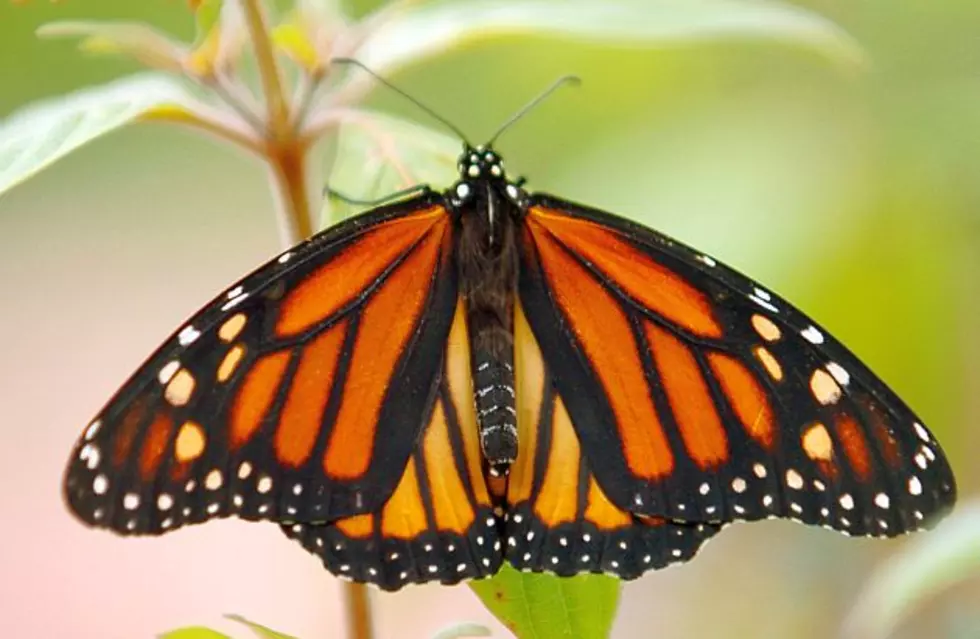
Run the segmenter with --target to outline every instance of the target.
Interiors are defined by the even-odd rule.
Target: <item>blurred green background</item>
[[[528,37],[482,40],[391,78],[479,140],[557,75],[573,72],[583,77],[584,87],[558,95],[500,141],[512,172],[529,176],[532,189],[556,193],[641,220],[744,271],[801,307],[851,347],[924,418],[951,457],[964,500],[976,497],[980,364],[980,4],[974,0],[904,3],[882,0],[807,0],[794,3],[832,19],[858,40],[870,58],[866,69],[845,68],[802,48],[738,39],[647,49],[618,48]],[[93,143],[0,199],[1,392],[5,418],[0,426],[0,597],[8,636],[138,637],[192,622],[221,626],[219,615],[233,611],[299,637],[334,636],[341,618],[336,582],[312,559],[283,541],[274,528],[222,522],[156,540],[124,541],[83,529],[68,517],[58,495],[62,466],[79,429],[160,340],[216,291],[279,249],[264,168],[258,161],[186,129],[140,124]],[[929,537],[883,541],[857,540],[780,521],[727,530],[691,564],[647,576],[625,587],[614,637],[794,637],[812,639],[839,636],[843,621],[878,563]],[[0,118],[32,100],[91,85],[137,70],[122,60],[82,57],[68,41],[37,41],[35,27],[53,19],[140,19],[191,39],[193,22],[180,0],[67,0],[61,3],[0,4]],[[466,588],[423,587],[375,597],[380,637],[421,638],[454,621],[472,618],[504,633]],[[973,579],[916,607],[893,637],[980,637],[980,580]],[[410,104],[378,91],[371,104],[410,118],[420,117]]]

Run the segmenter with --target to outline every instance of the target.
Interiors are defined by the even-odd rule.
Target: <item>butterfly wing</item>
[[[210,303],[172,336],[129,380],[81,435],[65,473],[64,491],[71,510],[86,523],[126,534],[155,534],[187,524],[233,514],[250,519],[321,521],[374,510],[395,490],[422,426],[422,416],[438,389],[439,363],[454,312],[457,284],[452,266],[453,226],[449,214],[436,196],[421,196],[351,220],[314,237],[266,264]]]
[[[563,577],[583,572],[605,572],[627,579],[637,578],[645,571],[692,559],[705,541],[720,530],[720,524],[686,522],[639,515],[612,502],[598,482],[592,462],[596,455],[587,454],[577,434],[579,427],[575,424],[555,384],[557,373],[549,368],[522,310],[518,306],[515,318],[515,378],[517,382],[517,399],[519,452],[510,472],[507,490],[506,559],[517,569],[553,572]]]
[[[925,519],[955,502],[955,480],[938,444],[908,407],[842,345],[791,305],[736,272],[664,236],[620,218],[542,195],[532,196],[522,232],[520,298],[595,478],[612,503],[631,512],[694,522],[722,522],[783,516],[857,535],[894,535],[922,527]]]
[[[438,381],[438,391],[427,408],[427,422],[393,494],[382,507],[371,512],[324,525],[298,523],[282,525],[284,532],[320,558],[328,569],[336,575],[375,584],[387,590],[397,590],[407,583],[438,581],[448,584],[495,574],[503,560],[497,522],[483,472],[472,386],[466,317],[461,301],[457,307]]]

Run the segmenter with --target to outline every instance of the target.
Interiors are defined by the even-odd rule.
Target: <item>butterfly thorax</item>
[[[522,212],[508,192],[517,188],[507,181],[498,158],[491,150],[479,148],[466,151],[460,159],[460,180],[449,193],[459,214],[460,236],[455,255],[458,273],[460,293],[466,308],[471,347],[471,368],[483,456],[492,475],[504,475],[518,453],[513,362],[513,330],[514,302],[518,271],[518,259],[515,220]]]

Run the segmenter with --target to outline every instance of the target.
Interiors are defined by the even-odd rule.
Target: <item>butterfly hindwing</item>
[[[79,438],[65,477],[65,494],[70,507],[87,523],[130,534],[152,534],[231,513],[250,519],[317,521],[368,511],[383,503],[394,489],[414,445],[432,394],[456,301],[456,277],[452,266],[453,224],[437,196],[424,196],[375,211],[333,228],[288,251],[242,280],[188,321],[133,375]]]
[[[689,560],[695,555],[705,541],[721,529],[717,524],[689,523],[639,515],[611,503],[593,473],[589,462],[594,456],[584,450],[563,400],[554,383],[553,374],[543,358],[522,310],[518,307],[515,319],[515,353],[520,449],[508,479],[505,558],[518,569],[569,576],[582,572],[604,572],[626,579],[636,578],[646,571]]]
[[[361,582],[374,583],[387,590],[396,590],[407,583],[437,581],[448,584],[494,574],[503,560],[498,530],[501,523],[494,514],[484,476],[473,400],[468,338],[464,310],[460,302],[446,348],[445,363],[435,384],[436,391],[428,408],[426,425],[393,493],[381,509],[326,524],[283,524],[284,532],[320,558],[332,573]]]
[[[666,237],[614,216],[538,194],[530,198],[522,232],[520,299],[596,477],[613,504],[638,513],[694,522],[719,522],[780,516],[832,527],[851,534],[893,535],[922,527],[924,520],[956,499],[952,473],[936,441],[904,403],[837,341],[792,306],[734,271]]]

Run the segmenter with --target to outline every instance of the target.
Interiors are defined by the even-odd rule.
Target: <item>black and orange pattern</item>
[[[640,225],[546,195],[529,194],[504,174],[500,158],[491,149],[465,147],[458,182],[443,194],[428,191],[350,220],[288,251],[226,291],[175,333],[118,392],[80,437],[67,468],[64,487],[68,506],[84,523],[126,534],[155,534],[225,515],[276,522],[337,575],[394,590],[408,584],[492,576],[505,560],[519,569],[557,573],[603,572],[627,578],[693,557],[706,540],[734,521],[784,517],[857,535],[892,536],[925,527],[956,500],[955,480],[938,443],[904,403],[835,339],[787,302],[712,259]]]
[[[330,571],[356,580],[375,583],[390,591],[410,582],[440,581],[446,583],[495,574],[502,560],[498,521],[484,476],[469,374],[469,345],[464,311],[461,304],[457,307],[438,381],[438,390],[427,412],[428,420],[396,488],[379,513],[356,515],[325,525],[309,525],[301,521],[283,524],[284,531],[322,559]]]
[[[620,454],[595,455],[592,470],[613,502],[634,512],[686,521],[718,523],[778,516],[831,527],[853,535],[891,536],[920,528],[926,515],[951,504],[955,489],[949,467],[939,456],[937,443],[906,405],[830,335],[786,302],[724,266],[672,240],[619,218],[542,196],[530,199],[522,264],[521,299],[546,359],[560,373],[555,382],[586,450],[620,450]]]
[[[444,208],[421,202],[412,208],[395,207],[343,224],[282,255],[237,284],[192,319],[161,348],[121,390],[83,434],[66,477],[65,492],[70,507],[86,522],[125,534],[158,533],[219,516],[237,515],[249,519],[330,520],[380,508],[393,492],[409,457],[422,426],[420,421],[437,389],[436,376],[456,303],[456,281],[451,262],[452,224]]]

